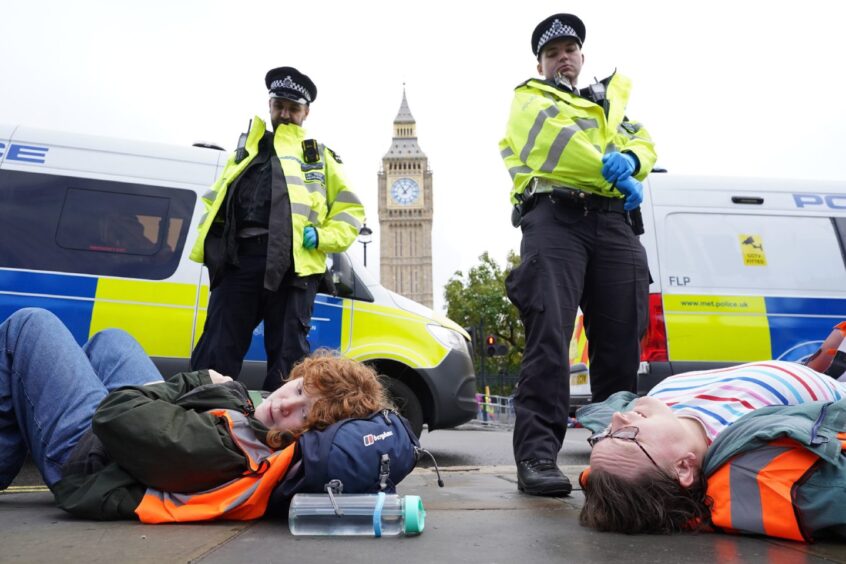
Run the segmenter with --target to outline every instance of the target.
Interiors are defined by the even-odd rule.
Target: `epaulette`
[[[514,87],[515,90],[522,87],[527,85],[530,81],[535,80],[540,80],[538,79],[530,78],[528,79]]]
[[[342,164],[343,164],[343,162],[340,157],[336,152],[331,149],[327,147],[324,148],[332,155],[332,156],[337,163]]]
[[[635,135],[639,131],[640,127],[638,125],[631,122],[624,118],[620,125],[625,131],[631,135]]]

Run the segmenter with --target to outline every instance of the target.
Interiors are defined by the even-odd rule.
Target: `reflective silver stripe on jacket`
[[[765,534],[759,486],[757,478],[761,470],[768,466],[777,457],[792,449],[788,447],[772,445],[768,445],[737,456],[730,462],[729,483],[731,506],[731,523],[733,528],[756,533]]]
[[[287,155],[285,156],[280,156],[279,159],[290,160],[298,163],[303,171],[307,171],[317,169],[323,169],[323,162],[321,161],[317,163],[309,164],[294,156]]]
[[[518,174],[529,174],[533,172],[533,171],[530,167],[523,165],[515,167],[509,168],[508,171],[512,179],[515,180]]]
[[[292,185],[305,186],[303,179],[297,176],[286,175],[285,180],[288,185]]]
[[[334,201],[335,202],[361,205],[361,202],[357,196],[353,192],[348,190],[345,190],[338,193]]]
[[[304,187],[311,193],[318,193],[322,195],[325,201],[326,197],[326,190],[323,184],[316,182],[307,182]]]
[[[230,433],[237,444],[250,458],[250,460],[258,465],[266,458],[275,452],[257,438],[255,433],[250,426],[249,422],[245,415],[236,410],[225,410],[231,421]]]
[[[534,147],[537,137],[542,129],[545,121],[558,115],[560,111],[557,107],[553,105],[539,112],[529,132],[526,143],[521,151],[520,156],[521,161],[526,162]]]
[[[311,206],[307,204],[297,203],[291,203],[291,209],[292,213],[304,216],[309,217],[311,210]]]
[[[361,224],[356,218],[346,212],[342,212],[338,214],[331,217],[331,220],[343,222],[351,225],[357,229],[361,229]]]
[[[584,130],[598,127],[598,122],[594,119],[586,119],[578,118],[573,125],[562,128],[559,132],[549,149],[546,160],[539,170],[545,172],[553,172],[555,169],[562,154],[570,140],[575,134]]]

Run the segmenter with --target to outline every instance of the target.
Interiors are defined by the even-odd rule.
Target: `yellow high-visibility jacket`
[[[562,89],[545,80],[531,79],[516,88],[506,132],[499,146],[501,155],[513,181],[511,196],[512,203],[519,203],[515,195],[523,193],[534,177],[545,179],[556,185],[574,188],[609,197],[623,198],[601,174],[603,154],[615,151],[634,153],[640,165],[633,176],[642,181],[651,170],[657,158],[652,140],[644,127],[639,123],[628,120],[625,114],[631,86],[630,80],[620,74],[615,74],[600,82],[605,86],[605,102],[600,104]]]
[[[357,196],[348,188],[340,161],[331,149],[319,145],[320,160],[314,163],[306,163],[303,154],[304,129],[294,124],[282,124],[275,130],[273,142],[274,154],[279,158],[290,198],[293,244],[294,270],[300,276],[323,273],[326,268],[326,254],[345,251],[355,240],[364,219],[364,208]],[[206,211],[199,224],[199,235],[190,255],[190,259],[203,264],[205,240],[215,219],[226,200],[227,190],[258,154],[259,143],[266,131],[265,121],[254,116],[246,142],[247,157],[237,163],[233,153],[219,179],[202,198]],[[318,247],[314,249],[303,248],[303,230],[309,224],[318,230]],[[272,248],[268,245],[269,261]],[[271,223],[274,213],[271,206]]]

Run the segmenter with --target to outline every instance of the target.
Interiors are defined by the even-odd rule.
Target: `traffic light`
[[[485,340],[486,348],[486,352],[487,356],[491,357],[497,355],[496,337],[493,335],[488,335]]]
[[[488,357],[499,356],[504,356],[508,354],[509,349],[508,345],[504,344],[497,344],[497,338],[493,335],[488,335],[485,340],[485,352]]]

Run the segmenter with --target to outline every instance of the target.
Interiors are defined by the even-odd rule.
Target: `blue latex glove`
[[[304,228],[303,235],[303,247],[307,249],[315,249],[318,244],[318,236],[317,231],[315,227],[309,225]]]
[[[610,183],[617,183],[622,181],[631,176],[635,169],[637,164],[635,158],[629,154],[617,152],[604,154],[602,158],[603,166],[601,171],[604,178]]]
[[[624,206],[625,211],[631,211],[638,207],[643,202],[643,189],[642,184],[633,177],[629,176],[624,180],[616,183],[616,187],[622,194],[626,195]]]

